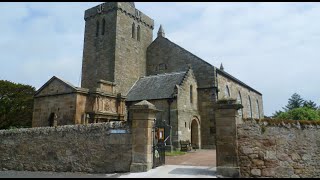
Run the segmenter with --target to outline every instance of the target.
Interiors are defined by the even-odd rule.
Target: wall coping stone
[[[130,110],[134,110],[135,112],[139,112],[141,110],[149,110],[155,112],[161,112],[162,110],[157,109],[156,106],[146,100],[142,100],[144,101],[141,101],[137,103],[132,106],[131,106]]]
[[[0,130],[0,136],[3,135],[25,134],[34,133],[42,133],[47,134],[53,132],[70,131],[74,130],[82,132],[88,131],[88,129],[94,129],[101,128],[101,127],[106,130],[113,129],[126,129],[129,134],[130,130],[125,121],[115,121],[113,122],[98,123],[86,124],[68,125],[52,127],[41,127],[27,128],[23,128],[4,130]]]
[[[241,104],[237,104],[237,101],[234,99],[221,99],[223,100],[219,100],[216,102],[218,103],[213,106],[217,109],[235,109],[237,110],[243,108],[243,105]]]
[[[262,126],[273,126],[289,128],[295,128],[299,129],[306,128],[313,128],[320,129],[320,121],[302,120],[290,120],[272,119],[244,119],[242,120],[246,123],[254,123]]]

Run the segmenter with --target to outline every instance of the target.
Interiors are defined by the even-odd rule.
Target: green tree
[[[273,115],[273,117],[277,117],[282,113],[284,112],[280,110],[278,111],[276,111]]]
[[[35,88],[31,86],[27,85],[19,84],[4,80],[0,80],[0,129],[16,128],[23,127],[31,127],[32,123],[33,103],[33,96],[35,93]]]
[[[316,110],[311,108],[305,107],[299,107],[301,108],[297,108],[290,110],[289,111],[280,113],[276,118],[280,119],[291,120],[320,120],[320,115],[319,111]]]
[[[292,98],[289,98],[288,103],[285,108],[282,108],[286,111],[293,110],[293,109],[302,107],[305,101],[303,100],[299,94],[295,93],[290,97]]]
[[[316,103],[310,100],[308,101],[304,101],[303,106],[303,107],[307,107],[312,109],[317,110],[318,108]]]

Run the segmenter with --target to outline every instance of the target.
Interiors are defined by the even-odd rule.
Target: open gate
[[[152,148],[153,154],[153,168],[160,166],[165,164],[165,130],[164,126],[163,126],[157,122],[154,124],[153,131],[153,138],[154,136],[153,145],[153,150]]]

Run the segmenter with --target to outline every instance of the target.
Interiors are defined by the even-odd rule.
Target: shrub
[[[319,111],[315,110],[311,108],[305,107],[299,107],[301,108],[296,108],[288,111],[286,112],[282,112],[275,118],[279,119],[296,120],[320,120],[320,115]]]

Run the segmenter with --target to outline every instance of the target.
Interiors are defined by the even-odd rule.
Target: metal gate
[[[153,154],[153,168],[160,166],[165,164],[165,144],[164,140],[165,134],[164,135],[165,131],[164,133],[165,128],[160,124],[156,122],[154,123],[153,132],[153,150],[152,148]]]

